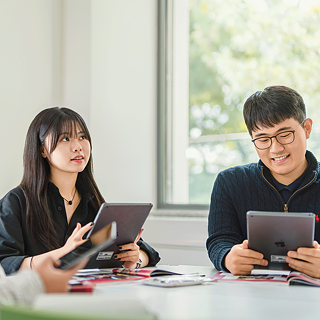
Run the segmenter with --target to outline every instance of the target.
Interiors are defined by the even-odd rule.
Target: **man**
[[[246,125],[260,159],[259,163],[252,163],[247,165],[230,168],[219,173],[213,187],[208,224],[209,236],[207,240],[207,248],[210,259],[218,270],[228,271],[236,275],[249,274],[256,264],[265,266],[268,264],[261,253],[248,249],[246,222],[246,212],[250,210],[262,211],[311,212],[315,213],[318,217],[320,209],[320,190],[319,163],[312,153],[306,150],[306,143],[311,134],[312,120],[306,117],[305,105],[302,98],[295,90],[282,86],[271,86],[250,96],[245,103],[243,113]],[[296,251],[289,251],[286,260],[291,268],[314,277],[320,278],[320,247],[318,243],[320,239],[320,226],[316,218],[315,239],[313,248],[300,248]]]

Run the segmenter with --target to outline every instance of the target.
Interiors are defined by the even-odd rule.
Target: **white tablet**
[[[247,235],[249,248],[263,254],[268,263],[268,267],[260,266],[255,266],[255,268],[281,270],[291,270],[285,260],[288,251],[292,250],[295,251],[300,247],[313,247],[315,223],[315,215],[312,213],[294,213],[253,211],[247,211]]]

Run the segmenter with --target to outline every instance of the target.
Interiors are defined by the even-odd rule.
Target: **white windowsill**
[[[209,210],[196,210],[176,209],[153,209],[150,213],[149,217],[160,217],[175,218],[179,217],[194,218],[208,218],[208,214]]]

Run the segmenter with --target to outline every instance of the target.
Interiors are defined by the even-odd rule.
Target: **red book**
[[[95,284],[78,284],[76,285],[72,285],[70,291],[71,292],[77,292],[77,293],[81,292],[88,293],[92,293],[93,291],[93,287],[94,289]]]

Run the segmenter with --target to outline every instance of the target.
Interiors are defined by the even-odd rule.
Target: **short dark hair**
[[[262,127],[270,127],[292,117],[300,123],[306,118],[306,111],[303,99],[299,93],[293,89],[285,86],[269,86],[262,91],[258,91],[250,96],[246,101],[244,105],[243,112],[244,120],[250,135],[252,134],[252,131],[258,130]]]

